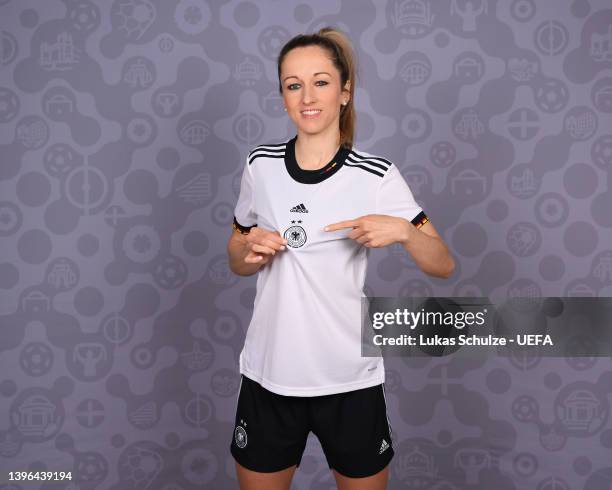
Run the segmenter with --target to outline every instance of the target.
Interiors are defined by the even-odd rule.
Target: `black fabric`
[[[257,226],[257,224],[250,226],[245,226],[240,224],[237,220],[235,216],[234,215],[233,221],[233,225],[234,229],[235,229],[241,233],[246,234],[248,234],[253,227]]]
[[[285,152],[285,158],[284,158],[286,169],[293,179],[301,183],[310,184],[318,183],[330,177],[342,167],[351,150],[352,149],[341,146],[336,153],[332,160],[323,167],[315,170],[306,170],[299,167],[295,155],[295,143],[297,139],[297,135],[287,142]]]
[[[426,214],[422,210],[420,213],[411,220],[411,223],[416,226],[419,227],[426,223],[429,219]]]
[[[236,410],[235,422],[230,451],[237,462],[252,471],[269,472],[279,471],[293,465],[299,466],[310,430],[319,439],[329,466],[345,476],[359,478],[374,475],[386,467],[394,456],[391,434],[382,384],[366,388],[336,394],[316,396],[286,396],[271,392],[252,379],[242,375]],[[380,453],[383,439],[390,446]]]

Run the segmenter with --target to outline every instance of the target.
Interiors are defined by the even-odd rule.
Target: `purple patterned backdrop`
[[[449,281],[425,276],[398,245],[372,251],[366,291],[375,296],[489,296],[495,300],[518,296],[612,296],[612,6],[605,0],[266,0],[0,0],[0,467],[1,471],[72,471],[72,482],[0,482],[0,489],[237,489],[234,462],[229,452],[239,379],[238,360],[254,302],[255,277],[237,277],[229,271],[225,252],[245,156],[255,145],[289,138],[296,133],[279,97],[275,60],[280,47],[292,36],[331,24],[349,33],[358,55],[356,146],[394,161],[455,256],[457,269]],[[552,359],[526,356],[483,360],[389,358],[385,361],[388,411],[396,443],[389,489],[609,489],[612,484],[612,424],[609,420],[612,371],[609,358]],[[317,439],[312,433],[292,488],[320,490],[336,488]]]

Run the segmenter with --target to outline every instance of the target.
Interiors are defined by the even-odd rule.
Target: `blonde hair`
[[[356,64],[356,57],[350,40],[343,32],[331,27],[323,27],[318,32],[311,34],[300,34],[289,40],[282,48],[278,56],[277,65],[279,84],[279,94],[283,94],[282,85],[280,80],[282,63],[286,55],[294,48],[315,45],[325,49],[340,74],[342,91],[346,83],[350,79],[350,98],[345,106],[341,106],[339,123],[340,129],[340,145],[350,149],[353,145],[356,122],[356,114],[354,105],[355,79],[357,73]]]

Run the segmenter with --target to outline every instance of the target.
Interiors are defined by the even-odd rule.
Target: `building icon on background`
[[[53,43],[42,42],[40,48],[40,65],[44,68],[51,71],[61,71],[71,69],[72,65],[78,63],[78,50],[74,46],[72,38],[70,34],[66,32],[62,32],[57,37],[57,41]]]

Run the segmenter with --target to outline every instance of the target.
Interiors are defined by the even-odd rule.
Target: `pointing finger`
[[[342,221],[328,225],[323,229],[326,231],[334,231],[340,229],[354,227],[358,225],[357,220],[344,220],[346,221]]]

